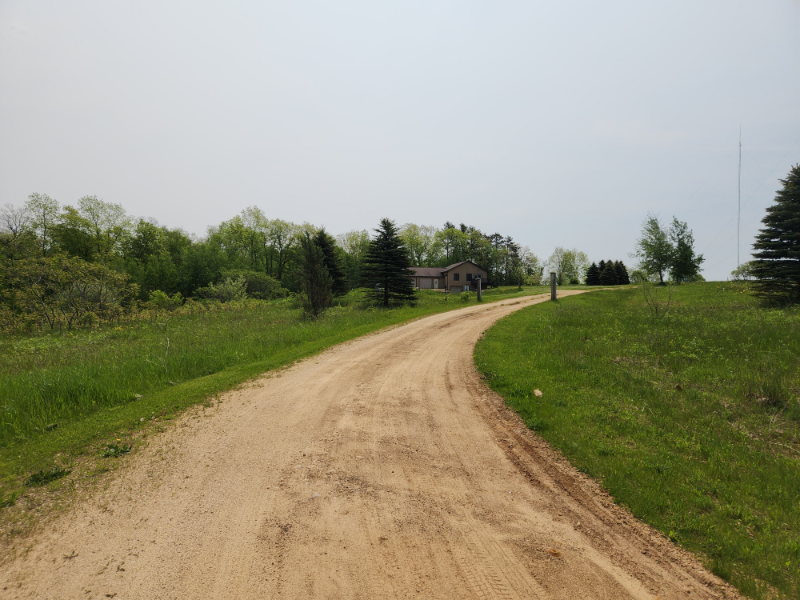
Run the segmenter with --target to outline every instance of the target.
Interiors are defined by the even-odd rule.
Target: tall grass
[[[748,293],[746,285],[709,283],[680,286],[675,290],[670,308],[655,318],[640,290],[599,292],[525,310],[504,319],[488,332],[476,349],[476,362],[491,384],[527,422],[582,470],[601,481],[618,501],[683,546],[699,554],[713,571],[753,598],[799,597],[800,587],[800,310],[761,307]],[[543,397],[533,395],[534,388],[543,391]]]

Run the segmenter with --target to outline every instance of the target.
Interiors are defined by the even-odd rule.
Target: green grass
[[[86,454],[112,456],[108,449],[158,418],[161,422],[188,407],[272,369],[276,369],[331,346],[381,328],[431,314],[475,304],[475,294],[467,304],[457,297],[430,291],[421,293],[418,305],[391,309],[361,308],[351,295],[318,320],[307,319],[286,301],[258,304],[249,308],[175,316],[163,313],[153,322],[141,321],[114,327],[30,336],[0,337],[0,507],[9,506],[30,486],[24,483],[31,474],[55,472],[51,469],[69,467],[76,458]],[[544,292],[545,288],[527,288],[519,293],[515,286],[487,292],[484,300],[489,301]]]
[[[581,470],[600,481],[621,504],[684,547],[698,554],[711,570],[753,598],[800,597],[800,309],[762,308],[743,285],[707,283],[678,286],[667,315],[654,319],[639,289],[602,291],[529,308],[509,316],[490,329],[476,348],[476,363],[491,385],[527,422]]]

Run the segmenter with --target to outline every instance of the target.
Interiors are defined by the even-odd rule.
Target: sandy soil
[[[736,598],[736,593],[663,537],[632,518],[527,429],[479,379],[471,358],[476,340],[498,318],[547,298],[538,297],[472,307],[428,318],[347,343],[226,395],[217,409],[193,412],[128,460],[129,464],[81,507],[65,514],[31,540],[27,551],[5,562],[0,577],[1,598],[221,599],[226,598],[505,598]]]

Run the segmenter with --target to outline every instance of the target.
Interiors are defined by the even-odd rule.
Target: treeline
[[[447,221],[441,229],[431,226],[407,224],[401,228],[400,234],[414,266],[443,267],[463,261],[470,260],[486,269],[490,285],[538,285],[541,281],[545,265],[528,247],[518,244],[509,236],[505,236],[499,233],[486,234],[476,227],[461,224],[457,226]]]
[[[367,230],[356,230],[333,237],[320,227],[268,218],[259,207],[249,207],[233,218],[210,228],[202,239],[181,230],[167,228],[152,220],[131,218],[122,206],[87,195],[74,205],[63,206],[45,194],[32,194],[22,208],[7,204],[0,212],[0,319],[6,328],[35,323],[42,327],[67,327],[111,319],[138,308],[176,309],[190,299],[196,302],[228,302],[247,299],[267,300],[303,293],[307,288],[308,240],[325,251],[325,266],[334,281],[334,297],[363,285],[365,264],[371,241]],[[443,266],[469,259],[487,268],[491,285],[539,283],[544,266],[530,250],[499,234],[485,235],[476,228],[448,223],[441,229],[407,223],[398,231],[411,265]]]

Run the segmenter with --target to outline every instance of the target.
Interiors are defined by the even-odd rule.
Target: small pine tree
[[[626,285],[630,284],[630,280],[628,272],[626,267],[622,261],[615,261],[615,267],[617,274],[618,284],[622,285]]]
[[[588,268],[585,281],[587,285],[591,286],[600,285],[600,270],[597,264],[593,262]]]
[[[334,297],[342,296],[348,292],[348,281],[343,268],[340,254],[340,250],[332,236],[327,233],[323,226],[316,234],[313,238],[313,242],[322,250],[324,257],[324,263],[332,280],[332,292]]]
[[[599,263],[598,267],[599,269],[599,273],[601,273],[605,270],[606,262],[603,260],[602,259]]]
[[[605,263],[605,267],[600,275],[600,283],[603,285],[618,285],[618,278],[616,269],[613,261],[609,261]]]
[[[765,225],[756,238],[751,271],[757,280],[756,287],[761,295],[786,298],[791,302],[800,302],[800,165],[794,165],[785,180],[780,180],[783,186],[775,198],[775,204],[767,208],[767,214],[761,222]]]
[[[393,302],[412,302],[416,299],[409,255],[400,237],[395,223],[389,219],[383,218],[376,230],[377,235],[370,243],[362,269],[364,284],[368,289],[368,296],[387,307]]]
[[[300,240],[300,252],[301,256],[299,274],[299,278],[302,284],[302,299],[304,310],[315,317],[331,306],[333,281],[325,264],[325,257],[321,248],[315,244],[310,235],[306,233]]]

